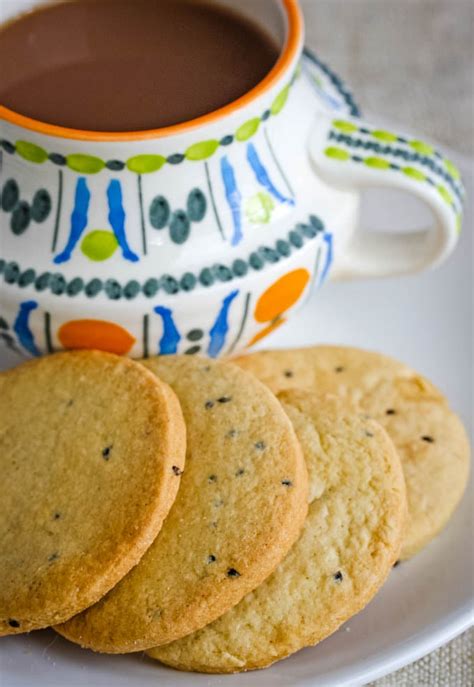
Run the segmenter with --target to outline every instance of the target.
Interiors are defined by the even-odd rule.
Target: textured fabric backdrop
[[[354,91],[361,108],[425,134],[445,145],[468,154],[474,154],[474,0],[301,0],[306,19],[307,43],[342,76]],[[472,629],[439,650],[403,669],[373,683],[370,687],[472,687],[474,683],[474,633]]]
[[[300,0],[307,19],[307,43],[343,77],[353,89],[362,108],[425,134],[467,154],[474,154],[474,77],[473,73],[474,51],[474,0]]]

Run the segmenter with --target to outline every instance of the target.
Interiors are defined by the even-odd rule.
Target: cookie
[[[307,462],[310,490],[308,515],[302,535],[272,576],[221,618],[198,632],[179,641],[148,651],[150,656],[176,668],[206,672],[233,672],[262,668],[304,647],[315,644],[334,632],[338,627],[367,604],[381,586],[398,556],[406,514],[405,488],[400,462],[392,443],[379,424],[353,413],[336,397],[320,397],[310,392],[294,390],[283,392],[280,398],[293,423]]]
[[[467,482],[469,470],[469,443],[462,423],[450,409],[445,398],[430,382],[404,364],[383,355],[357,349],[334,346],[319,346],[305,349],[265,351],[235,360],[244,369],[252,372],[275,392],[292,387],[313,389],[322,392],[336,393],[352,402],[381,423],[390,435],[401,457],[407,488],[409,521],[401,553],[402,560],[411,557],[432,540],[447,523],[462,497]]]
[[[62,622],[99,600],[138,562],[155,537],[175,497],[180,480],[175,473],[183,469],[185,454],[185,428],[179,404],[172,390],[139,364],[108,353],[83,351],[58,354],[28,362],[0,376],[0,635],[24,632]]]
[[[161,532],[138,566],[96,605],[57,629],[68,639],[98,651],[113,653],[136,651],[167,643],[192,632],[215,620],[261,583],[278,565],[300,533],[307,510],[307,476],[305,463],[291,423],[273,394],[255,378],[234,365],[185,356],[166,356],[145,361],[145,365],[173,388],[181,403],[187,427],[187,459],[179,493]]]

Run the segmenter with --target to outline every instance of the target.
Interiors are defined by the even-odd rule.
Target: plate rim
[[[391,674],[413,663],[453,640],[474,626],[474,606],[469,604],[463,605],[435,623],[429,625],[415,635],[404,640],[380,652],[375,656],[371,656],[351,666],[351,676],[338,681],[338,671],[334,671],[331,680],[340,687],[363,687],[367,684]],[[347,672],[347,666],[340,670]],[[312,687],[310,682],[307,687]],[[314,686],[318,685],[317,681]]]
[[[397,671],[431,653],[443,645],[451,641],[474,626],[474,586],[473,584],[469,600],[459,604],[448,613],[426,625],[415,633],[389,646],[353,663],[331,671],[329,682],[324,683],[325,675],[301,677],[295,684],[305,687],[320,687],[330,685],[334,687],[360,687]],[[469,174],[474,174],[474,158],[447,147],[443,148],[464,168],[469,168]],[[463,501],[459,506],[459,510],[464,508],[473,509],[473,498],[474,490],[472,480],[466,491]],[[6,687],[12,687],[11,676],[6,669],[2,669],[0,660],[0,684]],[[472,217],[472,201],[469,197],[468,215]],[[141,682],[135,681],[137,687]],[[21,684],[14,681],[15,686]],[[466,226],[466,233],[470,229]],[[192,673],[189,678],[192,682]]]

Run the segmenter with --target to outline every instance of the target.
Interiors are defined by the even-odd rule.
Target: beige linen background
[[[465,154],[474,155],[474,0],[301,0],[306,19],[307,44],[335,69],[353,89],[361,109],[406,126]],[[474,683],[474,660],[473,656],[474,634],[471,630],[439,650],[403,669],[373,683],[370,687],[472,687]]]

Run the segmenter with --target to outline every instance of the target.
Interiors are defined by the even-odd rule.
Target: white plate
[[[414,559],[395,568],[387,584],[373,602],[334,635],[316,647],[305,650],[265,671],[233,676],[210,676],[180,673],[167,669],[141,655],[109,657],[82,650],[60,638],[51,631],[36,632],[28,635],[0,639],[0,686],[5,687],[104,687],[132,685],[136,687],[219,687],[356,687],[399,668],[431,651],[469,627],[473,623],[472,488],[443,534]],[[472,274],[471,270],[473,215],[469,206],[461,243],[451,260],[436,272],[397,279],[330,284],[317,294],[286,330],[276,335],[271,342],[277,347],[305,345],[316,342],[338,342],[379,350],[397,357],[416,367],[439,385],[469,427],[472,409]],[[366,212],[368,223],[376,208],[378,218],[383,211],[389,225],[407,211],[415,221],[423,220],[423,211],[406,198],[400,207],[400,198],[380,191],[370,199]],[[461,166],[472,199],[473,166],[471,161],[453,154],[454,161]],[[2,365],[14,364],[14,357],[3,354]]]

